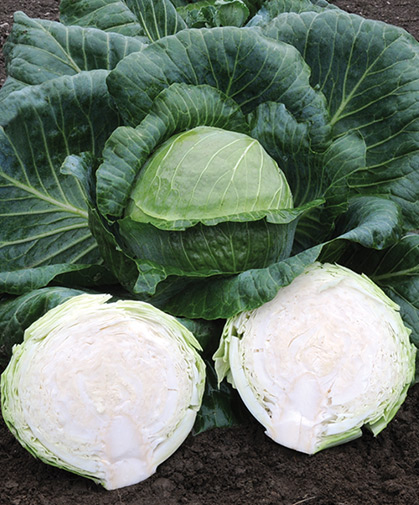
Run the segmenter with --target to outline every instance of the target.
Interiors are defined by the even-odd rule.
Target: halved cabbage
[[[311,454],[330,446],[340,444],[361,436],[361,426],[366,425],[375,435],[385,428],[400,407],[414,378],[416,348],[409,341],[410,330],[405,327],[398,311],[398,306],[368,278],[336,265],[315,263],[309,267],[289,285],[281,289],[273,300],[252,311],[242,313],[227,321],[219,348],[214,356],[220,382],[225,375],[237,389],[247,407],[266,429],[266,434],[278,443],[301,452]]]
[[[23,343],[15,347],[12,358],[1,379],[2,407],[3,416],[9,428],[22,445],[35,456],[46,462],[92,479],[108,489],[115,489],[142,481],[154,473],[158,465],[170,456],[186,438],[192,428],[203,394],[205,375],[205,366],[197,351],[199,345],[194,336],[177,320],[148,304],[136,301],[121,301],[106,303],[111,296],[83,294],[75,297],[49,311],[26,330]]]

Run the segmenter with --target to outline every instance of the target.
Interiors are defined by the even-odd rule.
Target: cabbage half
[[[252,311],[242,313],[227,321],[220,346],[214,357],[219,381],[226,375],[239,392],[247,407],[266,429],[266,434],[276,442],[293,449],[310,454],[361,436],[361,427],[365,425],[376,435],[384,429],[399,409],[414,378],[416,349],[409,341],[409,331],[404,325],[396,305],[369,279],[340,266],[316,263],[308,268],[289,285],[281,289],[273,300]]]
[[[205,374],[204,364],[197,352],[199,345],[194,336],[174,318],[145,303],[133,301],[119,301],[107,304],[108,295],[84,295],[73,298],[48,312],[26,330],[23,344],[15,346],[12,358],[1,379],[2,413],[8,427],[23,446],[35,456],[48,463],[92,479],[108,489],[115,489],[142,481],[154,473],[157,466],[171,455],[187,437],[194,423],[202,398]]]

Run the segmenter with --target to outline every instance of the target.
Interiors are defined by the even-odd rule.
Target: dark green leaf
[[[259,106],[251,116],[251,136],[259,140],[266,150],[276,161],[285,174],[294,198],[295,205],[302,205],[307,202],[320,198],[325,200],[324,206],[312,210],[299,221],[296,237],[299,251],[324,241],[331,237],[336,217],[347,209],[347,201],[353,191],[349,186],[348,179],[353,173],[364,168],[366,161],[366,148],[365,143],[359,134],[350,132],[320,146],[321,150],[314,150],[309,133],[309,126],[305,121],[299,122],[289,113],[284,105],[270,102]]]
[[[140,37],[145,36],[142,26],[135,14],[131,11],[123,0],[61,0],[60,5],[60,18],[61,22],[67,25],[77,25],[85,27],[94,27],[106,31],[120,33],[124,35]]]
[[[48,285],[52,283],[75,287],[80,286],[91,287],[105,285],[115,284],[115,279],[108,269],[102,265],[74,264],[64,263],[35,267],[37,268],[24,268],[14,271],[5,271],[0,272],[0,293],[7,293],[17,295],[37,289]]]
[[[168,35],[174,34],[187,27],[181,16],[176,11],[172,3],[168,0],[125,0],[125,4],[135,15],[150,41],[155,41]]]
[[[205,357],[210,358],[219,346],[219,342],[224,325],[224,320],[209,321],[201,319],[193,319],[177,318],[188,330],[192,332],[202,347],[202,355]]]
[[[401,231],[400,210],[392,200],[373,197],[359,197],[351,201],[347,212],[343,215],[339,234],[335,238],[265,268],[249,270],[238,275],[230,277],[210,279],[192,284],[162,305],[169,312],[186,317],[199,317],[207,319],[227,318],[241,312],[253,309],[272,299],[281,287],[286,286],[310,264],[317,260],[339,262],[350,244],[354,242],[366,247],[379,249],[393,245],[397,240]]]
[[[146,36],[149,40],[153,41],[184,29],[186,25],[181,16],[177,14],[175,7],[169,0],[62,0],[60,8],[62,22],[71,25],[92,26],[107,31],[118,32],[125,35],[136,36]]]
[[[400,209],[395,203],[388,199],[365,196],[366,197],[356,197],[351,200],[348,210],[341,220],[338,226],[339,234],[339,238],[352,241],[360,244],[366,247],[376,249],[383,249],[393,244],[400,238],[402,227],[402,218]]]
[[[206,381],[204,394],[200,411],[198,413],[193,430],[193,434],[196,435],[213,428],[225,428],[243,424],[249,421],[250,415],[241,400],[237,392],[224,380],[218,387],[217,378],[212,362],[206,360]]]
[[[88,227],[88,212],[84,195],[76,179],[60,174],[60,167],[66,156],[72,153],[87,151],[99,154],[109,133],[119,124],[119,117],[113,108],[105,83],[107,71],[99,70],[89,72],[83,72],[73,77],[66,76],[11,94],[5,102],[6,110],[0,126],[0,213],[2,220],[0,231],[0,270],[2,274],[2,287],[4,291],[16,293],[16,276],[21,280],[28,278],[28,288],[39,287],[46,280],[63,273],[63,265],[67,264],[69,272],[101,262],[96,243]],[[25,281],[19,285],[24,290]]]
[[[364,138],[367,148],[366,168],[351,177],[351,186],[360,193],[388,195],[402,207],[407,229],[418,228],[419,202],[419,45],[407,32],[396,27],[336,10],[328,9],[321,13],[311,12],[280,14],[263,30],[267,35],[295,46],[301,53],[312,70],[311,82],[325,94],[331,115],[331,123],[336,137],[348,132],[358,132]]]
[[[51,79],[65,75],[76,75],[82,71],[98,69],[111,69],[128,54],[141,50],[144,44],[134,38],[90,28],[84,28],[77,26],[67,27],[57,22],[39,19],[31,19],[22,12],[17,12],[14,16],[14,24],[10,35],[4,47],[4,52],[8,66],[9,84],[1,90],[0,98],[25,85],[36,85]]]
[[[252,27],[259,26],[263,27],[275,18],[281,14],[292,12],[294,13],[311,12],[323,12],[325,8],[330,9],[337,9],[337,7],[330,4],[324,0],[272,0],[267,3],[266,1],[262,7],[249,22],[247,26]]]
[[[134,127],[143,119],[150,109],[155,98],[161,91],[175,82],[195,85],[207,84],[219,90],[237,102],[245,113],[249,112],[261,103],[270,100],[283,102],[291,113],[299,120],[306,120],[312,127],[312,131],[318,142],[328,133],[327,114],[323,95],[309,86],[309,69],[304,63],[299,53],[292,47],[264,37],[252,30],[230,27],[222,28],[185,30],[175,35],[167,37],[146,47],[143,51],[127,56],[110,74],[108,80],[110,91],[126,121]]]
[[[149,224],[136,223],[129,219],[119,221],[123,249],[129,256],[135,258],[139,272],[136,294],[153,294],[158,283],[171,276],[186,277],[193,279],[218,275],[227,275],[255,268],[266,266],[280,258],[286,258],[290,253],[296,222],[289,224],[271,224],[263,220],[242,223],[230,222],[223,222],[213,226],[198,225],[183,231],[162,231]]]

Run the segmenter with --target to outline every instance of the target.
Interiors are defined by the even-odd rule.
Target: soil
[[[314,456],[308,456],[279,446],[266,437],[261,426],[255,421],[249,420],[245,425],[234,428],[213,430],[188,439],[176,453],[159,467],[156,474],[142,483],[115,491],[106,491],[90,481],[39,462],[21,447],[0,420],[0,505],[128,505],[175,504],[198,505],[247,505],[251,503],[263,505],[417,505],[419,501],[419,385],[410,390],[406,401],[391,424],[376,438],[367,432],[363,437],[345,445],[329,449]],[[401,26],[419,40],[419,0],[336,0],[335,4],[348,11]],[[11,28],[13,11],[20,10],[33,17],[58,19],[59,0],[2,0],[0,7],[0,50]],[[4,62],[0,57],[0,86],[5,78]]]

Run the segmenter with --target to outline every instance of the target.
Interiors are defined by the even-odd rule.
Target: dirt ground
[[[419,501],[419,386],[412,388],[405,403],[391,424],[376,439],[366,432],[362,438],[348,444],[327,450],[314,456],[307,456],[277,445],[265,436],[261,426],[250,419],[246,425],[231,429],[217,429],[195,437],[190,436],[174,456],[160,466],[156,474],[145,482],[116,491],[108,492],[85,479],[46,465],[36,460],[19,445],[0,420],[0,505],[173,505],[177,504],[196,505],[263,505],[417,505]],[[346,10],[401,26],[419,39],[419,0],[337,0],[333,3]],[[0,50],[11,28],[13,11],[22,10],[30,16],[52,19],[58,19],[58,0],[0,0]],[[5,78],[4,62],[0,57],[0,86]]]

